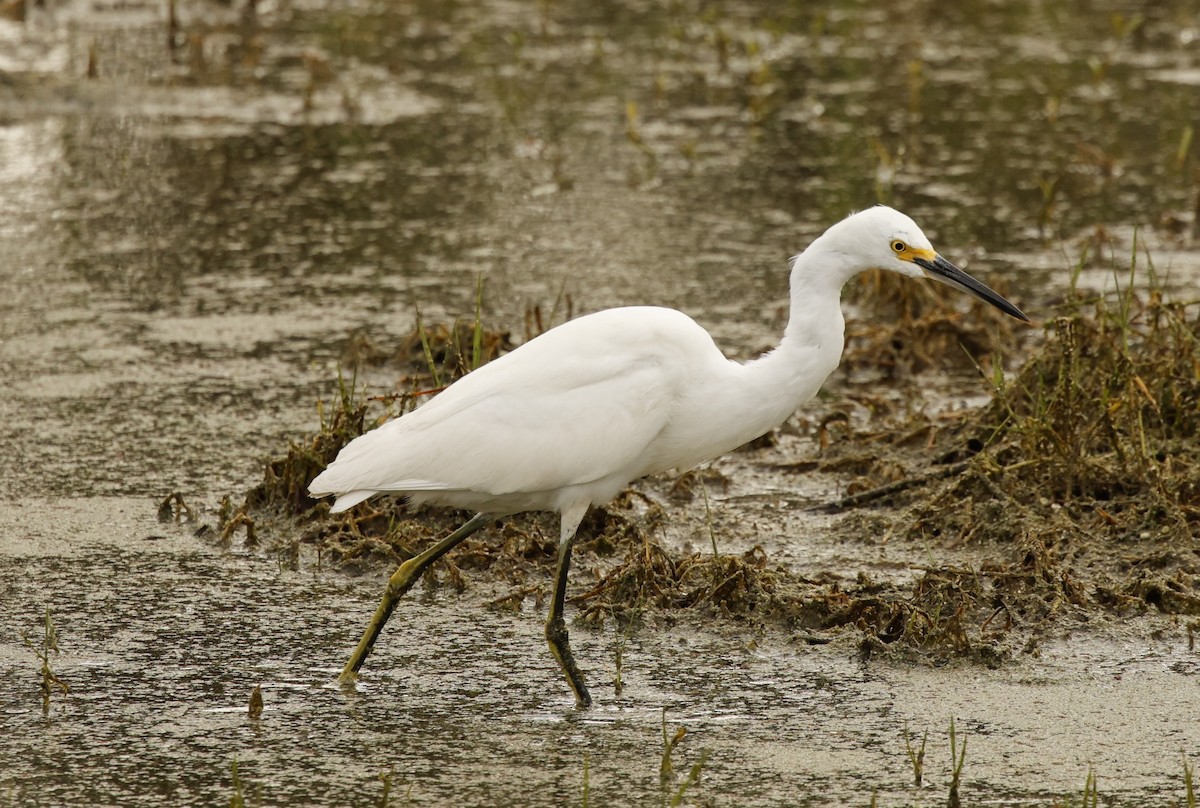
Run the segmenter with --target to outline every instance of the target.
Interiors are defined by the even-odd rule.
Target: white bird
[[[831,227],[790,263],[790,318],[779,347],[745,364],[727,359],[702,327],[681,311],[656,307],[615,308],[583,316],[550,330],[455,382],[425,405],[350,442],[310,486],[312,496],[337,495],[330,512],[341,512],[379,492],[403,494],[411,500],[476,511],[476,516],[427,551],[403,563],[391,577],[380,606],[341,675],[342,682],[352,682],[398,600],[433,562],[494,517],[525,511],[558,511],[561,519],[557,569],[545,637],[582,708],[592,702],[571,651],[562,611],[575,531],[589,507],[607,502],[633,480],[670,469],[687,469],[726,453],[782,424],[804,402],[814,396],[838,364],[844,347],[844,321],[839,299],[844,284],[856,274],[876,267],[914,278],[929,277],[971,293],[1018,319],[1029,321],[1015,306],[938,255],[912,218],[880,205],[850,216]]]

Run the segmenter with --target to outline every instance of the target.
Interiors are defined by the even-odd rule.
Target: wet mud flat
[[[858,641],[846,636],[815,646],[778,627],[682,614],[629,632],[610,622],[599,628],[574,627],[574,647],[590,678],[597,706],[578,712],[544,649],[540,612],[488,609],[496,589],[475,581],[462,593],[447,586],[413,593],[394,618],[355,694],[331,684],[375,601],[383,575],[356,577],[316,564],[315,554],[303,553],[295,570],[260,555],[217,549],[161,526],[140,500],[101,498],[71,505],[28,499],[4,515],[6,531],[16,522],[35,542],[7,556],[1,575],[15,603],[11,628],[35,636],[45,591],[81,593],[52,605],[63,651],[51,663],[72,692],[55,696],[44,717],[36,693],[37,668],[28,649],[6,642],[4,690],[22,698],[5,711],[5,798],[14,804],[157,802],[200,805],[228,799],[234,789],[229,767],[235,758],[248,802],[375,805],[391,777],[393,805],[405,802],[554,805],[579,803],[636,804],[667,803],[702,760],[701,778],[687,792],[700,804],[870,804],[944,804],[951,779],[948,726],[968,741],[961,797],[1010,805],[1043,805],[1081,791],[1091,769],[1110,804],[1144,805],[1151,794],[1168,801],[1183,794],[1181,751],[1200,741],[1186,709],[1198,667],[1177,626],[1147,616],[1055,633],[1042,639],[1038,653],[992,668],[965,660],[940,665],[863,657]],[[668,735],[688,730],[671,754],[676,775],[661,779],[664,711]],[[917,746],[928,731],[922,786],[916,788],[904,742]],[[259,685],[266,707],[256,719],[246,713],[249,694]],[[26,511],[53,518],[30,522]],[[81,574],[94,583],[79,590]]]
[[[0,369],[9,383],[0,400],[0,804],[221,804],[240,792],[248,804],[587,804],[946,805],[954,782],[949,730],[967,744],[956,789],[963,804],[1085,804],[1089,770],[1106,805],[1187,804],[1186,772],[1196,759],[1196,289],[1195,9],[1169,1],[1146,10],[979,7],[971,12],[858,3],[770,11],[758,5],[312,3],[242,6],[179,2],[173,15],[155,3],[32,5],[0,26]],[[556,528],[543,516],[498,521],[433,572],[400,606],[352,694],[331,686],[396,562],[462,517],[379,500],[336,522],[302,496],[304,479],[346,435],[400,409],[430,369],[413,327],[418,311],[447,376],[462,369],[480,308],[490,355],[573,313],[628,303],[672,304],[696,316],[735,358],[771,347],[782,327],[787,257],[834,219],[879,200],[911,212],[944,250],[1036,315],[1042,327],[1015,331],[928,288],[867,277],[847,292],[850,348],[825,393],[774,434],[696,474],[648,479],[585,524],[570,592],[573,642],[598,704],[578,713],[545,648],[542,627]],[[920,787],[911,762],[928,732]],[[333,438],[318,438],[317,400]],[[283,460],[293,443],[309,464]],[[59,651],[47,650],[47,611]]]
[[[653,663],[665,690],[710,684],[691,658],[697,645],[714,655],[722,692],[747,675],[743,691],[704,699],[716,721],[727,698],[758,704],[774,675],[787,680],[803,669],[820,681],[844,682],[852,668],[906,688],[887,712],[904,726],[898,748],[917,742],[908,725],[920,720],[922,737],[956,726],[960,740],[971,724],[952,710],[939,727],[924,707],[931,688],[948,690],[937,697],[990,715],[974,719],[975,733],[994,734],[993,721],[1020,724],[1007,765],[1031,751],[1019,740],[1026,731],[1060,750],[1083,715],[1116,715],[1124,698],[1091,692],[1100,670],[1154,685],[1160,701],[1158,761],[1174,746],[1178,759],[1160,794],[1186,791],[1193,738],[1187,716],[1198,658],[1196,444],[1200,306],[1169,301],[1151,281],[1147,297],[1074,299],[1046,330],[1046,339],[1009,377],[994,373],[994,397],[985,405],[929,413],[877,405],[875,415],[852,419],[853,401],[832,399],[806,409],[806,419],[698,472],[645,481],[608,507],[595,510],[581,529],[573,581],[576,635],[593,650],[607,645],[599,691],[612,706],[629,703],[629,647],[656,646],[666,657]],[[315,554],[333,568],[356,573],[392,569],[467,517],[384,498],[334,518],[304,493],[308,480],[354,435],[415,402],[401,394],[362,398],[344,384],[322,410],[324,429],[266,465],[263,482],[198,533],[216,546],[250,546],[293,569]],[[557,528],[551,516],[503,519],[447,556],[433,571],[422,596],[458,605],[451,619],[474,625],[471,609],[523,617],[535,650],[554,564]],[[394,386],[423,391],[465,369],[471,343],[502,349],[507,340],[478,326],[413,334],[399,349],[358,356],[399,378]],[[908,298],[887,342],[925,322],[960,323],[935,301]],[[849,700],[838,718],[843,732],[875,734],[876,704]],[[1052,796],[1014,771],[1011,783],[989,782],[988,796],[1021,805],[1022,795]],[[550,658],[527,650],[523,661],[550,672],[549,690],[568,697]],[[789,758],[787,739],[776,738],[768,759],[812,766],[810,747]],[[1141,667],[1141,655],[1170,658],[1157,675]],[[938,342],[926,339],[908,362],[929,361]],[[1071,703],[1055,714],[1058,730],[1045,729],[1047,703]],[[763,739],[733,733],[729,741],[755,748]],[[176,504],[165,502],[164,517],[190,519]],[[744,654],[738,674],[717,668]],[[393,642],[404,642],[405,628],[392,625]],[[1102,746],[1125,743],[1101,732]],[[716,752],[705,748],[702,770]],[[787,697],[808,703],[813,693]]]

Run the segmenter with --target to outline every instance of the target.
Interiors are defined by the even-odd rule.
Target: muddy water
[[[544,652],[536,609],[509,616],[482,609],[486,592],[440,592],[411,600],[377,651],[362,691],[349,696],[327,686],[377,596],[378,576],[357,580],[304,559],[298,572],[251,552],[222,551],[154,519],[155,503],[171,490],[207,507],[257,479],[260,459],[311,428],[351,332],[384,345],[410,330],[416,305],[428,321],[470,313],[478,275],[484,276],[488,317],[520,334],[526,307],[569,295],[577,312],[630,302],[674,304],[699,318],[735,356],[766,348],[781,325],[785,260],[830,220],[882,198],[913,214],[945,253],[1047,317],[1085,243],[1127,254],[1135,226],[1176,287],[1195,286],[1200,261],[1189,245],[1197,157],[1178,158],[1200,87],[1200,21],[1190,3],[1159,3],[1139,17],[1101,3],[1080,12],[1034,4],[817,4],[789,9],[738,3],[719,8],[608,3],[259,3],[257,12],[181,2],[174,29],[158,4],[28,4],[25,20],[0,20],[0,438],[0,722],[0,804],[212,804],[232,794],[228,765],[237,758],[247,793],[265,803],[376,804],[391,770],[394,799],[460,805],[581,803],[586,762],[592,805],[657,803],[662,714],[690,732],[675,754],[681,772],[709,753],[689,800],[710,804],[865,804],[943,804],[947,792],[949,717],[969,739],[963,798],[1022,806],[1080,790],[1091,765],[1114,804],[1161,804],[1182,795],[1182,753],[1200,756],[1193,719],[1197,660],[1182,626],[1140,621],[1044,642],[1041,656],[995,671],[858,662],[850,641],[812,648],[782,634],[683,622],[619,638],[611,631],[575,631],[576,650],[595,683],[596,709],[576,714]],[[773,557],[843,578],[912,561],[895,551],[833,544],[796,506],[837,495],[839,480],[797,481],[736,455],[719,466],[731,479],[716,525],[751,524]],[[53,665],[72,690],[42,717],[35,660],[19,638],[37,635],[45,607],[55,614],[62,650]],[[930,730],[925,787],[913,789],[901,733]],[[812,455],[812,442],[788,435],[774,451],[792,461]],[[255,684],[262,685],[267,710],[255,721],[242,711]],[[1091,263],[1084,284],[1111,285],[1110,262]],[[618,698],[610,684],[621,642],[625,690]],[[385,390],[394,380],[378,370],[366,382]],[[979,394],[964,378],[954,395]],[[900,381],[927,390],[943,381]]]
[[[7,537],[0,575],[6,594],[4,632],[37,634],[40,608],[47,604],[56,615],[64,652],[54,665],[73,690],[41,715],[30,652],[11,641],[0,647],[5,697],[4,800],[13,805],[132,804],[211,805],[231,795],[229,765],[236,757],[247,795],[260,794],[263,804],[376,804],[383,790],[377,775],[393,772],[394,794],[410,793],[415,804],[579,804],[587,765],[591,804],[656,804],[661,798],[659,773],[663,708],[670,728],[689,730],[672,761],[684,773],[706,754],[699,800],[734,805],[866,803],[878,791],[882,804],[943,804],[949,775],[948,728],[951,717],[969,742],[964,797],[1002,804],[1047,804],[1033,795],[1077,793],[1090,766],[1099,774],[1102,790],[1123,805],[1180,791],[1180,750],[1195,750],[1200,733],[1188,714],[1200,662],[1169,632],[1154,639],[1151,625],[1137,625],[1137,639],[1099,643],[1081,637],[1050,643],[1042,659],[999,671],[860,664],[850,645],[811,647],[775,633],[724,631],[688,624],[618,637],[614,631],[576,631],[576,649],[592,676],[597,707],[580,714],[546,659],[538,620],[532,614],[501,615],[447,592],[405,602],[359,693],[348,695],[330,684],[374,599],[373,585],[307,564],[288,572],[257,557],[216,551],[162,529],[138,502],[125,498],[94,498],[71,502],[31,499],[17,502],[36,518],[9,512],[0,523]],[[905,731],[930,734],[923,788],[912,787],[903,738]],[[255,720],[244,709],[254,684],[262,687],[266,710]],[[622,644],[622,695],[612,689],[617,644]]]

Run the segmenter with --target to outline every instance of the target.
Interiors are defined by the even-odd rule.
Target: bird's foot
[[[586,708],[591,706],[592,701],[586,686],[583,675],[576,663],[569,645],[569,638],[565,623],[560,616],[547,621],[545,633],[551,651],[567,678],[569,684],[576,698],[577,707]]]

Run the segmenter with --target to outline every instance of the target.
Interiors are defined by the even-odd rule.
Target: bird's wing
[[[534,341],[464,377],[426,405],[351,442],[328,469],[313,482],[313,494],[365,491],[464,490],[493,495],[554,490],[618,475],[640,476],[655,440],[672,416],[672,409],[680,397],[681,369],[669,346],[627,334],[615,342],[610,328],[598,330],[595,340],[581,328],[574,334],[567,328],[566,339]]]

